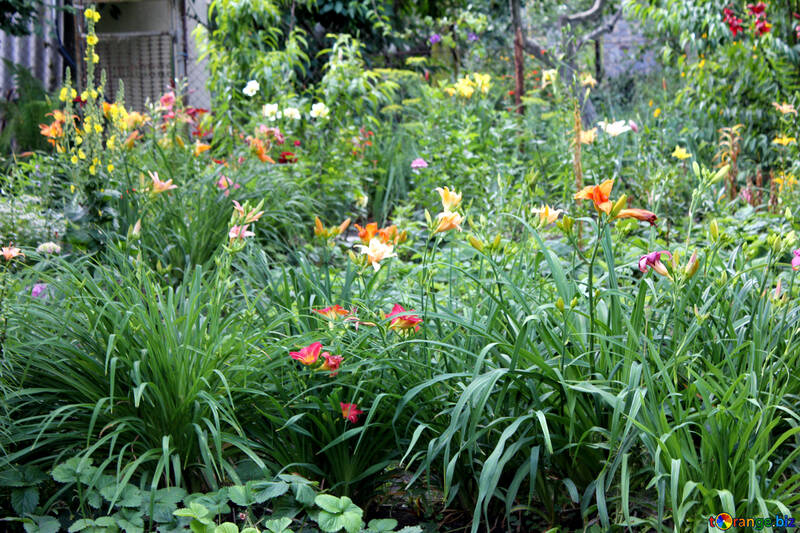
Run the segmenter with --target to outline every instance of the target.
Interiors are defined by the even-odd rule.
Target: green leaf
[[[341,504],[339,498],[331,495],[325,494],[320,494],[315,497],[314,503],[323,510],[333,514],[338,514],[342,511]]]
[[[301,483],[292,483],[292,488],[296,501],[307,507],[312,505],[314,503],[316,492],[309,484]]]
[[[214,533],[240,533],[237,525],[233,523],[229,522],[225,522],[221,524],[214,529]]]
[[[276,519],[271,519],[264,522],[264,527],[272,533],[284,533],[292,522],[292,519],[287,517],[283,517]]]
[[[368,527],[371,532],[379,533],[392,531],[396,528],[398,524],[397,520],[388,518],[386,519],[374,519],[369,522]]]
[[[288,491],[290,487],[288,483],[280,481],[281,482],[257,482],[253,484],[254,495],[256,503],[260,504],[283,495]]]
[[[26,533],[58,533],[61,529],[61,524],[56,518],[48,516],[31,516],[34,522],[27,521],[23,524],[25,529]]]
[[[11,505],[15,512],[21,516],[25,516],[34,512],[35,511],[39,501],[39,490],[35,487],[27,487],[12,490],[11,495]]]
[[[228,497],[236,505],[244,507],[248,507],[256,503],[254,496],[248,483],[247,485],[236,485],[228,488]]]
[[[117,525],[127,533],[144,533],[144,519],[142,515],[138,510],[132,509],[122,509],[114,515]]]

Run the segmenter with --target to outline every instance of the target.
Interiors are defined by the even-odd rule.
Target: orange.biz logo
[[[727,513],[721,513],[717,515],[709,517],[709,527],[721,530],[727,530],[732,527],[741,528],[751,528],[757,531],[767,528],[778,527],[791,528],[795,528],[795,519],[787,515],[777,515],[773,518],[734,517]]]

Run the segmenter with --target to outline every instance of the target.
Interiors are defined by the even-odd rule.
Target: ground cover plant
[[[514,51],[510,6],[358,1],[349,16],[330,2],[304,2],[310,21],[336,11],[339,29],[371,23],[367,47],[351,34],[312,35],[283,4],[212,4],[213,24],[196,34],[209,59],[212,109],[186,106],[180,79],[144,110],[126,108],[124,87],[112,87],[95,71],[98,11],[85,8],[87,85],[78,87],[70,79],[48,99],[51,109],[39,129],[46,148],[9,157],[0,195],[0,388],[0,518],[11,531],[377,532],[386,531],[708,531],[752,527],[780,531],[800,505],[800,342],[797,127],[797,28],[793,12],[780,14],[762,3],[694,9],[672,1],[625,5],[624,15],[641,20],[642,31],[668,32],[660,69],[631,82],[624,99],[617,90],[624,81],[596,80],[587,50],[541,63]],[[730,84],[740,48],[747,49],[746,76]],[[598,2],[611,21],[621,6]],[[387,52],[405,42],[414,55]],[[559,16],[541,5],[531,15]]]

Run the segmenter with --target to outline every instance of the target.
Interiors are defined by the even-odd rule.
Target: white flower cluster
[[[13,242],[17,245],[32,245],[46,241],[57,240],[64,235],[66,228],[66,221],[63,215],[51,210],[43,209],[40,198],[28,195],[24,195],[14,198],[0,198],[0,242]]]
[[[294,120],[300,120],[302,117],[301,112],[295,107],[286,107],[281,111],[278,104],[270,103],[262,106],[262,115],[270,121],[274,121],[283,118]],[[310,117],[319,119],[328,118],[330,111],[329,109],[323,102],[318,102],[313,104],[309,113]]]

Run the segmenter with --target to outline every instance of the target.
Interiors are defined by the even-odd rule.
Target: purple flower
[[[414,169],[427,168],[428,166],[427,162],[424,159],[420,158],[415,158],[411,163],[411,168]]]
[[[671,258],[672,256],[670,252],[666,251],[657,251],[646,254],[640,257],[639,264],[638,264],[640,271],[647,272],[650,267],[659,274],[666,277],[671,278],[665,266],[661,260],[661,256],[664,254]]]
[[[633,120],[629,120],[628,123],[628,125],[634,133],[638,133],[639,129],[637,124]]]
[[[46,296],[47,284],[43,283],[36,283],[33,287],[30,295],[34,298],[40,298],[40,297],[44,299]]]
[[[744,201],[745,200],[747,203],[751,203],[752,199],[752,193],[749,188],[745,188],[740,191],[740,195]]]
[[[468,32],[467,39],[472,42],[476,41],[479,39],[477,35],[473,32]]]
[[[431,44],[435,44],[439,43],[442,39],[440,35],[436,33],[435,33],[430,36],[429,40]]]
[[[794,258],[793,256],[791,263],[793,270],[800,270],[800,249],[797,249],[793,251]]]

